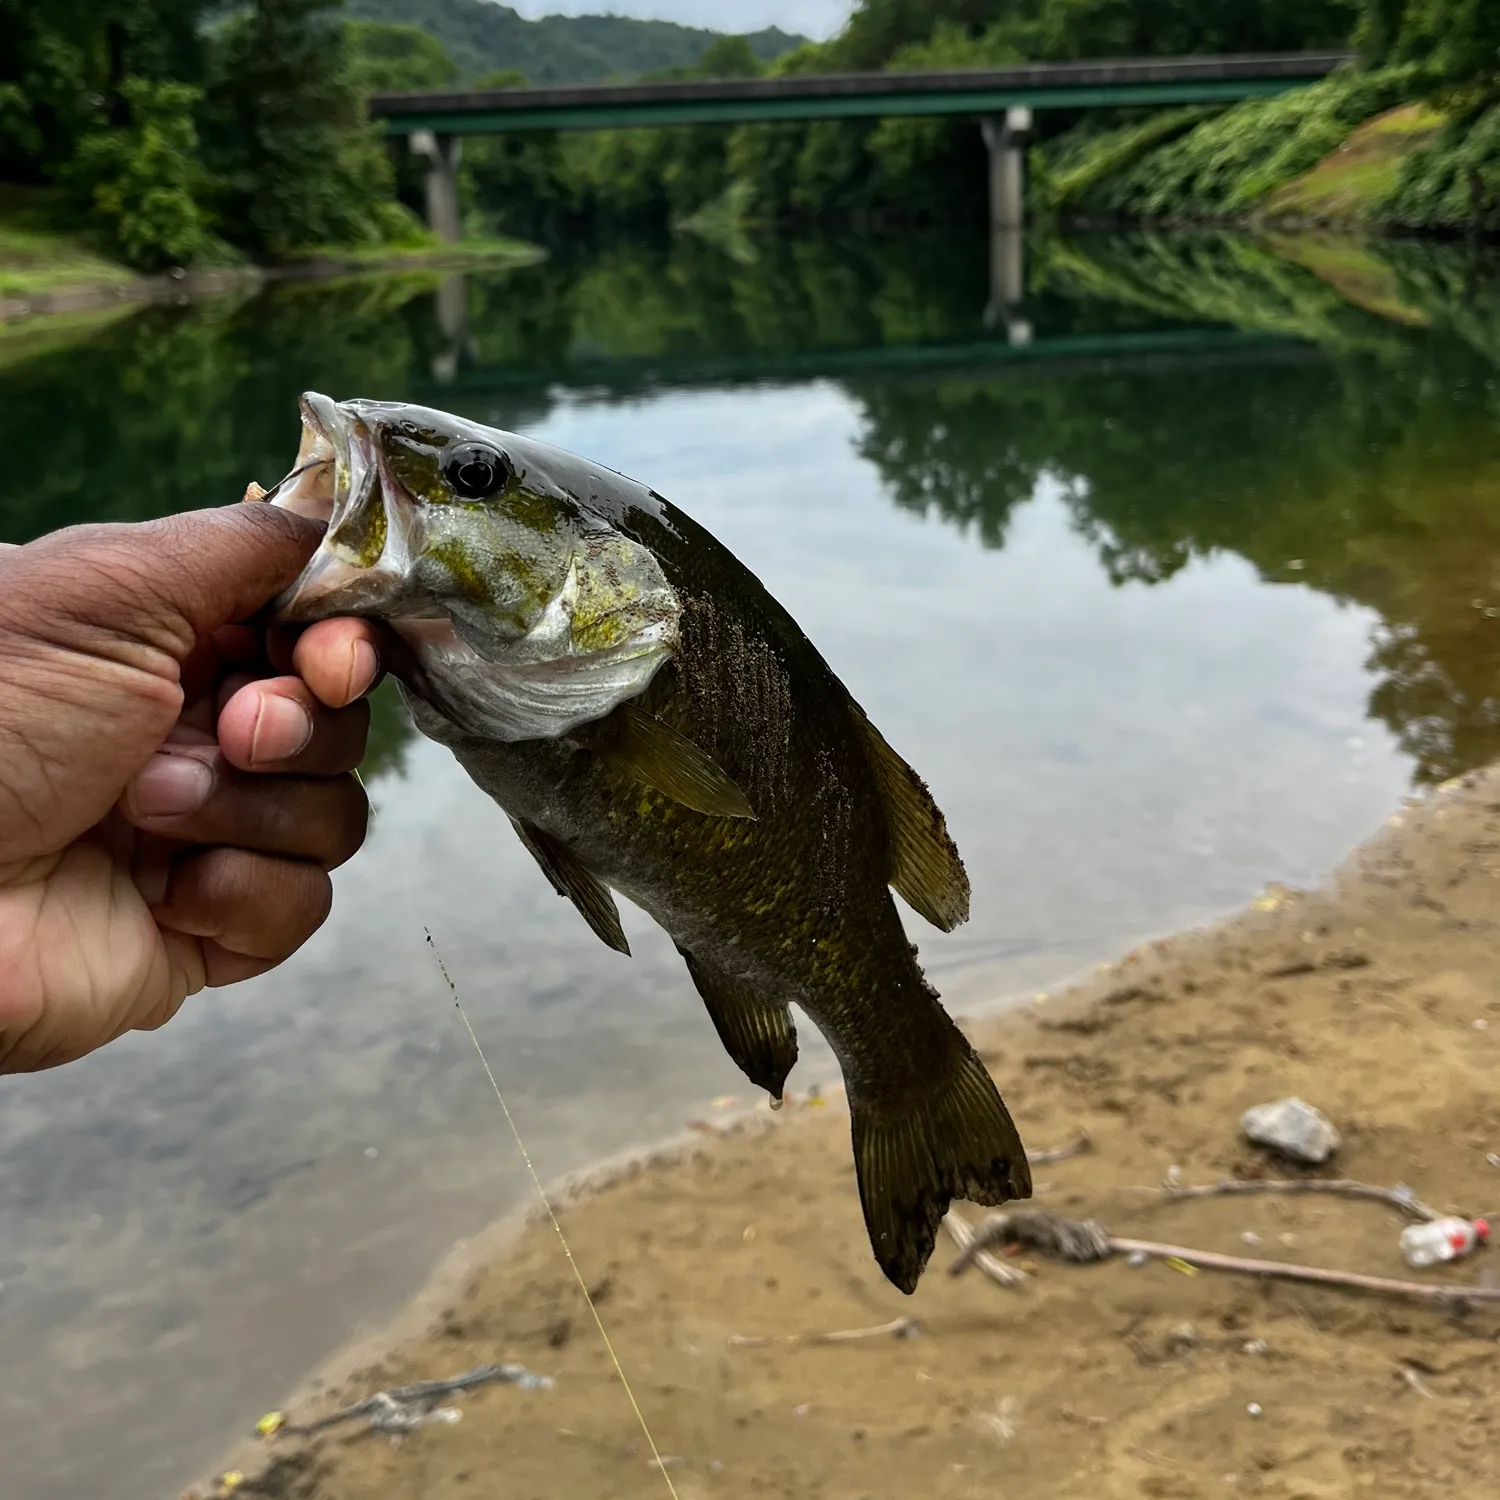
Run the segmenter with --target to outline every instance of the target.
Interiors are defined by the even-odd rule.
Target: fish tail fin
[[[891,1109],[850,1096],[853,1147],[859,1190],[872,1250],[886,1277],[905,1294],[913,1292],[934,1247],[937,1229],[954,1198],[990,1206],[1031,1196],[1031,1179],[1025,1151],[1008,1111],[984,1065],[955,1027],[953,1071],[928,1094]]]

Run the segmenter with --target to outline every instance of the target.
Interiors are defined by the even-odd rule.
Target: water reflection
[[[1500,296],[1463,256],[1398,246],[1380,257],[1305,243],[1278,257],[1237,240],[1139,238],[1030,246],[1027,295],[987,323],[993,271],[984,241],[777,245],[734,261],[699,243],[629,248],[494,276],[370,278],[131,318],[0,364],[0,538],[18,541],[74,520],[137,517],[228,500],[287,466],[301,389],[427,399],[576,448],[652,481],[708,524],[774,587],[897,745],[933,780],[975,878],[974,924],[922,947],[941,989],[958,1004],[1044,982],[1145,932],[1209,917],[1271,878],[1314,879],[1413,781],[1431,781],[1500,754],[1500,450],[1495,417]],[[383,694],[368,760],[380,813],[367,854],[341,874],[335,919],[295,966],[62,1074],[0,1090],[0,1451],[19,1500],[166,1493],[357,1320],[379,1318],[450,1240],[514,1200],[520,1169],[490,1154],[493,1099],[446,1015],[416,923],[438,927],[547,1174],[678,1125],[696,1101],[739,1088],[667,942],[627,908],[634,962],[603,952],[543,884],[503,822]]]

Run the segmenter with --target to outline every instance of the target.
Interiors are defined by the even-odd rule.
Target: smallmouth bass
[[[913,1292],[951,1199],[994,1205],[1031,1193],[1025,1151],[993,1081],[926,981],[903,929],[890,889],[943,931],[967,919],[970,885],[927,786],[885,741],[789,615],[746,568],[704,529],[649,488],[548,445],[421,407],[309,395],[302,402],[303,441],[293,470],[266,498],[328,523],[320,549],[275,609],[289,623],[351,614],[387,621],[400,645],[391,666],[421,732],[450,748],[474,781],[499,804],[547,878],[609,947],[629,953],[613,892],[636,902],[671,935],[728,1053],[751,1081],[778,1099],[798,1051],[789,1002],[797,1002],[831,1043],[845,1080],[859,1193],[874,1256],[893,1285]]]

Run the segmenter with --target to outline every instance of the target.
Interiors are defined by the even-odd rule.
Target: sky
[[[838,32],[853,7],[853,0],[508,0],[522,15],[533,18],[548,14],[597,14],[605,12],[647,18],[672,20],[701,27],[737,32],[754,31],[772,25],[816,39],[824,39]]]

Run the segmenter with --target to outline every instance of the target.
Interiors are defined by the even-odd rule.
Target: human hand
[[[319,541],[319,526],[270,505],[246,504],[140,524],[79,526],[0,553],[0,1072],[42,1069],[81,1056],[126,1032],[163,1025],[191,993],[258,975],[284,961],[323,923],[331,904],[330,870],[352,856],[364,838],[368,806],[354,771],[364,751],[369,707],[360,700],[378,678],[381,641],[372,625],[351,619],[320,622],[298,636],[239,625],[294,580]]]

